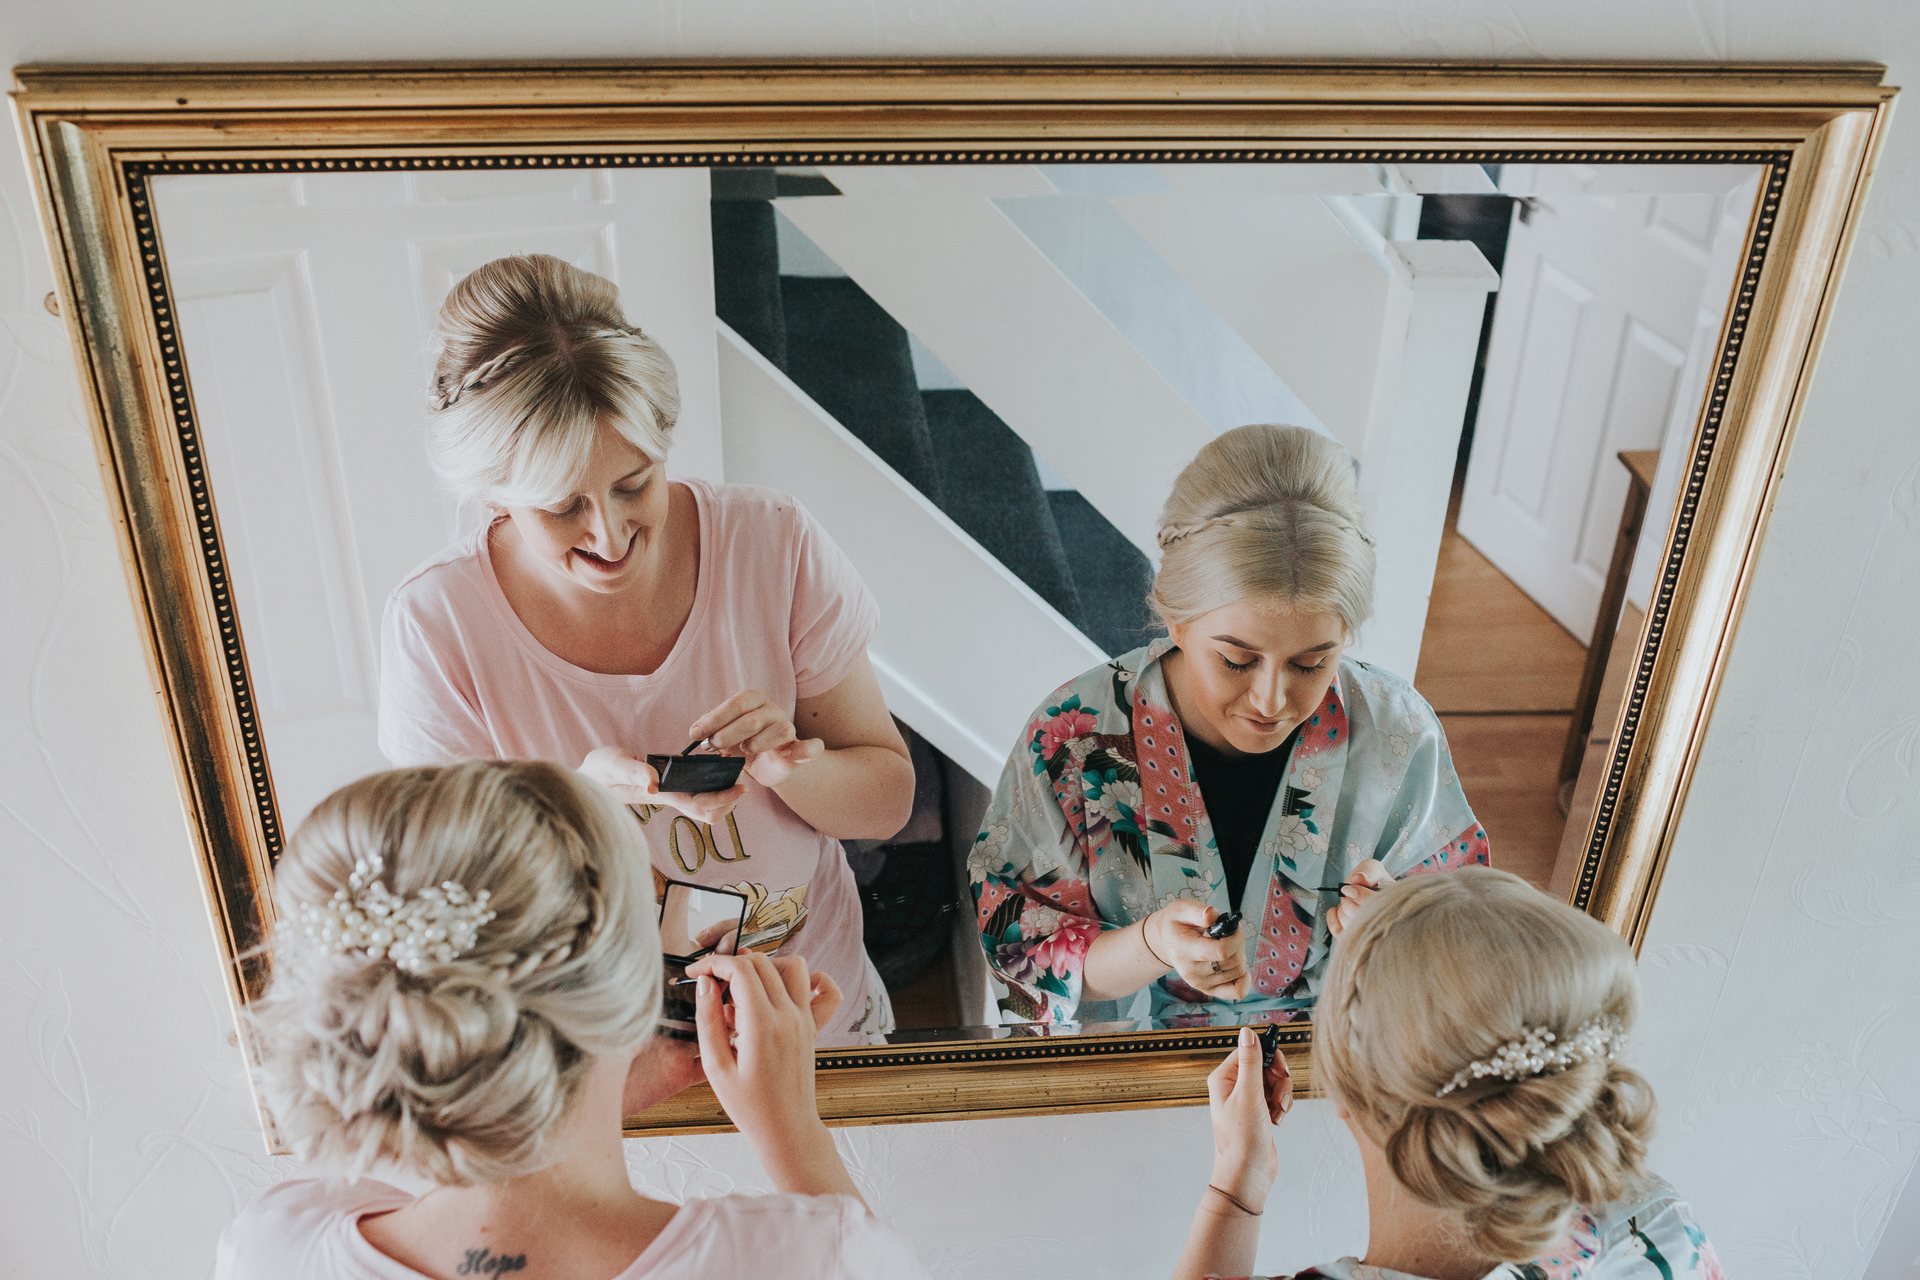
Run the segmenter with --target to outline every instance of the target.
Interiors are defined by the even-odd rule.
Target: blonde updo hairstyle
[[[1643,1160],[1654,1117],[1653,1095],[1643,1078],[1617,1061],[1589,1061],[1515,1081],[1489,1075],[1439,1096],[1459,1071],[1533,1028],[1546,1028],[1562,1040],[1595,1018],[1611,1015],[1630,1028],[1638,1006],[1638,979],[1631,950],[1599,922],[1547,896],[1512,874],[1488,868],[1468,867],[1398,882],[1372,899],[1336,943],[1314,1017],[1313,1074],[1381,1148],[1397,1183],[1423,1202],[1458,1214],[1467,1244],[1481,1258],[1524,1263],[1564,1237],[1575,1207],[1617,1202],[1645,1175]]]
[[[429,402],[429,455],[438,476],[457,500],[494,507],[548,505],[563,500],[589,461],[602,421],[655,462],[665,460],[681,405],[674,364],[657,342],[626,321],[614,284],[549,254],[496,258],[457,282],[440,309],[434,340],[435,367]]]
[[[1372,611],[1375,558],[1372,540],[1363,528],[1352,461],[1336,441],[1304,427],[1260,424],[1231,429],[1204,446],[1178,476],[1161,515],[1158,537],[1163,559],[1148,602],[1163,625],[1178,625],[1241,600],[1263,600],[1294,610],[1332,612],[1341,618],[1351,642]]]
[[[277,941],[271,989],[249,1010],[263,1099],[280,1133],[302,1160],[356,1174],[390,1161],[446,1186],[496,1182],[537,1170],[558,1157],[545,1145],[570,1108],[594,1056],[629,1054],[649,1036],[659,1011],[662,966],[646,852],[631,814],[602,788],[563,767],[539,761],[472,761],[449,767],[399,770],[362,779],[334,793],[299,827],[275,867],[276,899],[283,921],[345,889],[358,861],[383,860],[382,881],[403,898],[452,880],[472,893],[487,889],[495,917],[481,925],[473,949],[415,974],[363,953],[326,954],[301,936]]]

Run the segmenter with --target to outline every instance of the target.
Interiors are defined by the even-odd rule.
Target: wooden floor
[[[1460,492],[1457,485],[1439,555],[1415,685],[1440,715],[1462,788],[1488,834],[1494,864],[1545,888],[1551,880],[1566,821],[1559,807],[1557,774],[1586,653],[1584,647],[1455,531]]]
[[[951,947],[943,947],[933,963],[922,974],[906,985],[889,991],[897,1027],[903,1030],[957,1026],[961,1024],[959,993]]]
[[[1418,689],[1441,715],[1533,712],[1567,714],[1571,711],[1586,657],[1586,648],[1455,531],[1461,492],[1456,485],[1440,550],[1415,682]]]

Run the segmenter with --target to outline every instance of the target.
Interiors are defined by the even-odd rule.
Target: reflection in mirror
[[[749,904],[745,895],[729,891],[708,889],[682,882],[667,882],[660,900],[659,927],[663,952],[668,959],[686,964],[710,953],[726,955],[735,954],[740,940],[740,929]]]
[[[782,767],[749,764],[746,797],[732,812],[640,804],[657,871],[725,902],[746,944],[829,958],[854,1001],[840,1044],[1293,1019],[1309,1011],[1332,928],[1367,880],[1481,857],[1561,894],[1577,868],[1747,233],[1759,176],[1753,166],[1210,165],[1159,164],[155,177],[154,197],[278,805],[287,830],[334,787],[413,755],[391,728],[395,598],[419,602],[421,576],[476,564],[476,617],[449,587],[440,621],[519,655],[518,691],[459,661],[441,667],[472,753],[535,754],[554,689],[605,718],[594,742],[634,756],[681,752],[697,718],[756,689],[786,718],[864,650],[914,770],[887,834],[806,824]],[[550,255],[617,286],[624,317],[673,361],[679,401],[660,527],[690,520],[699,569],[674,580],[698,646],[770,636],[795,659],[786,688],[707,687],[676,663],[677,630],[646,668],[569,648],[570,633],[484,502],[438,480],[426,444],[442,302],[476,267],[527,252]],[[1247,423],[1292,423],[1352,461],[1341,523],[1371,538],[1371,614],[1355,633],[1308,634],[1316,610],[1253,609],[1169,649],[1148,599],[1158,567],[1240,536],[1231,522],[1167,540],[1160,516],[1178,474],[1221,434]],[[1321,690],[1236,722],[1227,664],[1310,667],[1322,639],[1335,644]],[[769,567],[792,606],[770,621],[741,612],[765,582],[727,579],[735,555]],[[741,484],[795,496],[808,513],[729,525],[746,500]],[[1199,936],[1228,909],[1245,918],[1226,941]],[[1214,963],[1244,989],[1202,999]],[[1429,780],[1417,814],[1404,806],[1408,775]],[[1220,681],[1178,674],[1205,659]],[[859,740],[891,739],[884,714]]]
[[[660,900],[659,928],[663,955],[663,1003],[659,1034],[690,1043],[697,1042],[695,980],[686,973],[687,966],[708,954],[734,955],[742,945],[753,945],[740,935],[751,905],[746,895],[728,890],[708,888],[682,881],[661,880],[656,871],[656,890]]]

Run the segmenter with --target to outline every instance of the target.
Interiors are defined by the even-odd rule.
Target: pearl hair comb
[[[498,914],[487,907],[491,892],[485,889],[472,894],[451,879],[407,898],[395,894],[379,879],[384,863],[378,855],[356,861],[347,889],[338,889],[328,903],[302,905],[294,922],[300,935],[325,955],[364,954],[368,960],[389,959],[401,970],[418,975],[432,965],[450,962],[475,947],[479,928]]]
[[[1501,1044],[1489,1058],[1473,1061],[1454,1075],[1447,1085],[1436,1092],[1438,1098],[1483,1078],[1495,1075],[1509,1082],[1562,1070],[1579,1063],[1614,1059],[1628,1042],[1624,1026],[1618,1016],[1601,1015],[1585,1023],[1562,1041],[1546,1028],[1523,1028],[1520,1038]]]

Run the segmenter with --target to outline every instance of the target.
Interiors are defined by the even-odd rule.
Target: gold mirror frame
[[[146,179],[153,174],[909,162],[1314,162],[1751,163],[1763,166],[1761,193],[1658,584],[1571,900],[1638,946],[1643,939],[1837,282],[1895,94],[1876,65],[1513,65],[1230,62],[811,62],[427,66],[48,66],[16,68],[14,106],[85,394],[218,945],[236,1008],[265,987],[265,963],[246,956],[272,924],[271,864],[282,841],[172,307]],[[925,1043],[819,1054],[818,1101],[830,1124],[866,1124],[1187,1105],[1206,1101],[1205,1078],[1234,1033],[1197,1030]],[[728,1130],[710,1090],[699,1086],[627,1123],[630,1136]],[[1280,1031],[1298,1091],[1309,1092],[1309,1024]]]

